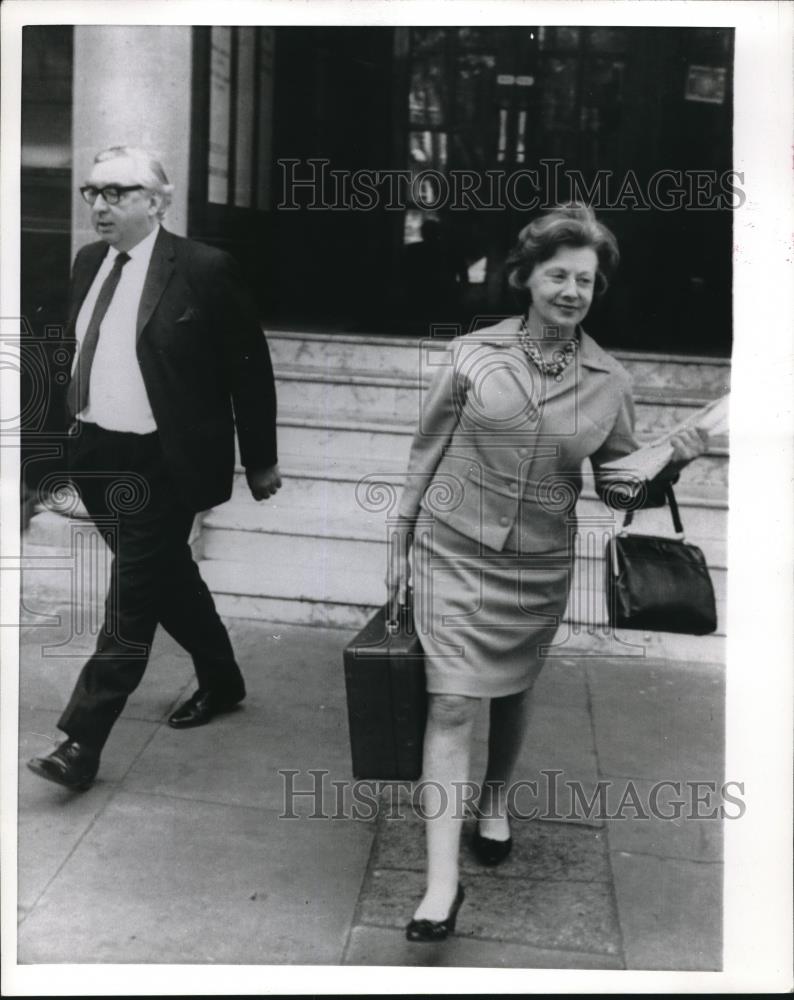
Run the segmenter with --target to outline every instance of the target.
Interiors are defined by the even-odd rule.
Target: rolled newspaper
[[[692,428],[705,430],[709,435],[728,433],[729,394],[726,394],[694,413],[660,437],[629,454],[620,458],[603,464],[601,470],[619,473],[627,473],[646,480],[652,480],[670,461],[674,451],[669,441],[680,431]]]

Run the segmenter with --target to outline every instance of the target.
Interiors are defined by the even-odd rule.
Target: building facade
[[[177,193],[167,223],[176,231],[231,248],[244,265],[259,295],[264,321],[361,332],[418,333],[431,321],[503,314],[515,308],[503,283],[502,264],[515,235],[536,207],[572,196],[591,201],[619,237],[624,263],[606,307],[590,319],[593,331],[607,347],[728,356],[731,343],[731,210],[742,200],[740,181],[731,174],[732,110],[732,31],[728,29],[561,27],[394,28],[40,26],[23,29],[22,248],[24,313],[32,324],[58,321],[72,253],[93,235],[77,187],[98,147],[129,141],[160,150]],[[421,222],[437,222],[439,280],[450,292],[420,317],[428,292],[414,286],[410,245],[420,241]]]
[[[62,338],[70,263],[76,248],[95,237],[77,188],[89,171],[95,151],[110,144],[131,143],[159,150],[176,193],[165,224],[176,232],[225,248],[237,257],[257,295],[278,375],[281,465],[293,491],[288,508],[252,505],[241,477],[232,502],[204,517],[201,568],[225,614],[355,626],[380,599],[387,511],[360,511],[361,486],[373,474],[399,486],[421,399],[417,339],[430,333],[453,334],[516,311],[502,266],[518,231],[538,208],[574,197],[591,203],[619,238],[623,263],[609,294],[589,315],[586,328],[608,349],[616,350],[634,378],[640,438],[651,439],[727,389],[731,346],[731,211],[742,203],[741,178],[732,173],[732,29],[561,27],[202,27],[42,26],[23,29],[22,172],[23,454],[25,482],[33,490],[59,462],[63,428],[57,423],[68,376]],[[728,441],[721,439],[682,477],[679,494],[688,527],[703,540],[720,595],[724,590]],[[569,628],[601,628],[600,562],[582,559]],[[594,497],[585,497],[593,518],[605,518]],[[277,587],[261,566],[281,566]],[[36,517],[44,543],[51,521]]]

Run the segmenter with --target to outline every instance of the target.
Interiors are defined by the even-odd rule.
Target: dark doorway
[[[575,197],[592,204],[618,237],[624,262],[609,294],[592,312],[587,326],[605,346],[634,350],[729,356],[731,345],[731,207],[742,194],[731,191],[733,29],[589,27],[422,27],[418,28],[330,27],[258,29],[256,65],[273,84],[248,104],[255,123],[249,133],[269,138],[253,141],[254,173],[270,172],[256,199],[241,208],[231,180],[227,205],[208,204],[209,99],[214,45],[207,29],[195,29],[193,135],[190,234],[226,245],[238,255],[259,293],[264,318],[273,325],[401,334],[427,333],[430,323],[461,324],[515,312],[517,305],[504,283],[503,262],[520,228],[530,219],[533,190],[546,203]],[[396,188],[381,184],[372,203],[351,205],[350,178],[363,174],[404,174]],[[463,171],[483,184],[479,203],[437,197]],[[231,83],[240,77],[242,29],[212,29],[230,33]],[[229,145],[239,149],[239,114],[231,119]],[[509,194],[492,186],[495,177],[517,181]],[[536,189],[524,175],[534,172]]]
[[[631,349],[729,355],[731,344],[731,215],[730,178],[732,139],[732,29],[537,27],[519,28],[404,28],[408,83],[404,158],[414,173],[433,171],[451,180],[456,172],[473,172],[482,179],[481,195],[494,207],[455,205],[453,195],[435,209],[433,189],[407,209],[402,239],[407,245],[419,240],[422,221],[430,217],[444,230],[448,245],[465,258],[469,274],[459,285],[459,319],[466,325],[475,317],[513,312],[516,305],[504,283],[503,262],[520,228],[532,217],[533,192],[541,205],[576,198],[594,204],[600,218],[617,233],[624,261],[611,293],[587,323],[604,345]],[[517,182],[500,191],[493,186],[499,176]],[[534,171],[539,186],[521,176]]]
[[[22,455],[23,523],[29,514],[38,487],[47,474],[61,468],[64,427],[64,404],[70,354],[64,349],[65,305],[67,300],[71,255],[72,108],[73,30],[72,26],[25,26],[22,37],[21,144],[21,236],[20,241],[21,301],[20,348],[21,369],[20,392],[20,431]]]

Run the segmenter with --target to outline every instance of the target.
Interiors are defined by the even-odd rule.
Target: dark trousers
[[[113,553],[111,579],[105,606],[105,621],[93,654],[85,665],[58,725],[70,738],[101,749],[129,697],[143,678],[158,621],[187,651],[193,660],[200,688],[230,698],[242,697],[246,689],[227,632],[216,611],[213,600],[187,545],[194,514],[175,494],[168,477],[157,433],[141,435],[108,431],[91,424],[77,424],[78,430],[69,440],[69,471],[87,510]]]

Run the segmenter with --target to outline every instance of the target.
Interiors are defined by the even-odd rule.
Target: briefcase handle
[[[404,606],[399,604],[398,592],[396,590],[388,611],[386,622],[386,626],[387,632],[391,635],[399,634],[401,623],[401,609],[413,609],[413,588],[409,583],[406,587],[406,598]]]
[[[668,483],[665,488],[665,497],[669,505],[672,517],[675,532],[682,540],[684,537],[684,529],[672,484]],[[633,521],[635,510],[630,510],[626,512],[621,530],[621,532],[625,531]]]
[[[395,587],[392,596],[387,599],[386,629],[389,634],[397,634],[400,629],[400,607],[407,607],[412,608],[411,568],[408,559],[408,554],[413,543],[413,532],[412,528],[407,533],[399,529],[393,531],[389,540],[389,550],[387,568],[387,590],[390,590],[392,569],[394,565],[393,550],[395,545],[405,545],[404,555],[405,559],[405,605],[400,606],[399,599],[400,587]]]

